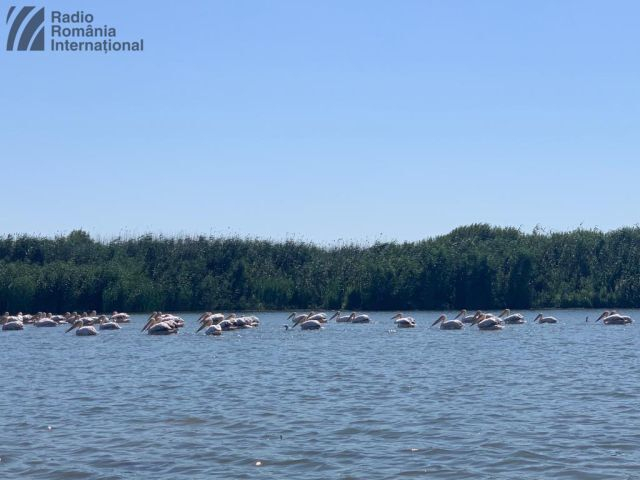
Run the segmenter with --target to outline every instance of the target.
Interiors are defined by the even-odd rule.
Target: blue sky
[[[1,71],[0,164],[3,179],[0,233],[24,232],[51,235],[80,227],[102,237],[150,232],[169,234],[235,234],[279,239],[293,237],[325,243],[335,241],[413,240],[443,233],[462,224],[481,222],[532,229],[537,224],[555,231],[590,226],[605,230],[637,223],[640,133],[640,3],[633,1],[313,1],[67,2],[39,2],[48,9],[93,12],[96,26],[107,24],[117,27],[123,38],[145,37],[145,52],[138,54],[0,52]],[[10,3],[0,3],[3,19]],[[2,45],[9,29],[2,24]]]

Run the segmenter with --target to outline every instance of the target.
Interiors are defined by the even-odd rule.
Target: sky
[[[80,227],[100,238],[147,233],[235,235],[275,239],[292,238],[316,242],[412,240],[443,234],[460,225],[482,222],[531,230],[537,225],[553,231],[582,227],[606,230],[639,223],[640,131],[640,3],[635,1],[498,1],[254,0],[150,2],[48,0],[30,4],[71,13],[78,10],[94,14],[94,26],[114,25],[122,39],[144,38],[145,48],[141,53],[31,52],[0,51],[0,179],[0,234],[23,233],[54,236]],[[0,45],[4,47],[9,27],[1,24]],[[1,2],[1,19],[15,2]]]

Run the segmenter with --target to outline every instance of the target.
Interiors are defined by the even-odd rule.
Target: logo
[[[118,27],[108,23],[93,13],[81,10],[75,11],[64,11],[52,9],[49,5],[45,14],[45,7],[26,6],[22,7],[10,6],[6,18],[6,23],[8,27],[8,35],[6,45],[7,51],[46,51],[54,53],[61,52],[93,52],[105,54],[115,52],[144,52],[144,38],[131,38],[126,34],[122,36]],[[45,47],[45,35],[49,43]]]
[[[10,26],[6,47],[7,51],[44,51],[45,38],[45,11],[44,7],[38,9],[34,6],[26,6],[19,9],[14,6],[10,6],[5,22]]]

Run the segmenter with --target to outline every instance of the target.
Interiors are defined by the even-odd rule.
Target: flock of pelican
[[[452,319],[448,319],[446,315],[440,315],[430,327],[434,327],[439,324],[439,328],[445,330],[458,330],[464,328],[465,324],[476,326],[481,330],[501,330],[507,325],[515,325],[527,323],[523,314],[513,313],[509,309],[505,309],[497,315],[477,310],[474,314],[469,314],[464,308]],[[291,313],[286,319],[293,321],[293,326],[284,325],[285,329],[292,329],[299,325],[302,330],[319,330],[327,322],[334,319],[339,323],[367,323],[371,321],[369,315],[353,312],[348,315],[343,315],[339,310],[328,319],[326,313],[317,313],[312,311],[306,314]],[[595,322],[601,321],[607,325],[622,325],[632,323],[632,319],[628,316],[623,316],[614,311],[605,311]],[[416,322],[414,318],[400,312],[391,317],[396,328],[416,328]],[[558,323],[558,319],[552,316],[546,316],[540,313],[533,319],[533,323],[546,324],[553,324]]]
[[[31,315],[19,313],[11,316],[7,311],[0,318],[0,324],[3,331],[23,330],[25,325],[31,324],[36,327],[56,327],[60,325],[68,325],[65,333],[75,330],[77,336],[90,336],[97,335],[99,330],[120,330],[121,324],[130,323],[130,316],[126,313],[113,312],[110,316],[99,315],[95,310],[89,313],[68,312],[62,315],[41,312]],[[507,325],[525,324],[525,317],[519,313],[511,313],[510,309],[505,309],[497,315],[480,311],[470,314],[464,308],[452,319],[448,319],[446,315],[441,315],[432,323],[431,327],[438,325],[441,330],[458,330],[464,328],[465,324],[483,330],[501,330]],[[234,313],[229,314],[205,312],[198,319],[199,326],[195,333],[202,332],[206,335],[220,335],[225,331],[258,327],[260,322],[257,316],[240,316]],[[301,330],[317,330],[322,328],[329,322],[362,324],[371,322],[369,315],[355,312],[344,315],[339,310],[330,317],[325,313],[312,311],[305,314],[292,313],[287,317],[294,325],[284,325],[285,329],[293,329],[299,326]],[[159,312],[152,312],[141,331],[151,335],[168,335],[177,333],[185,325],[185,321],[177,315]],[[620,314],[614,310],[606,310],[594,321],[609,325],[626,325],[634,322],[630,316]],[[416,322],[413,317],[398,313],[391,317],[396,328],[416,328]],[[533,323],[552,324],[558,323],[558,319],[552,316],[546,316],[540,313],[533,319]]]
[[[68,312],[62,315],[54,315],[51,313],[39,312],[35,314],[24,314],[20,311],[15,315],[11,315],[6,311],[0,318],[0,325],[2,325],[2,330],[23,330],[25,325],[31,324],[36,327],[42,327],[47,328],[62,325],[70,325],[67,332],[77,328],[76,335],[97,335],[96,324],[100,330],[111,330],[120,329],[120,323],[129,323],[130,317],[128,314],[115,311],[109,316],[105,315],[98,315],[95,310],[89,313],[85,312],[81,314]]]

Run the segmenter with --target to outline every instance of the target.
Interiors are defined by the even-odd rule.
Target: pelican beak
[[[287,318],[287,320],[291,319],[294,315],[293,311]]]
[[[146,323],[141,331],[142,332],[143,332],[150,326],[151,320],[150,318],[147,323]]]
[[[204,329],[206,325],[206,322],[202,322],[201,326],[197,329],[196,333],[197,333]]]
[[[65,332],[66,333],[67,333],[74,329],[75,327],[75,325],[72,325],[72,326],[68,328]]]
[[[432,327],[439,323],[441,320],[441,318],[439,318],[430,326]]]
[[[462,314],[464,312],[460,311],[456,316],[455,318],[454,316],[454,319],[458,319]]]
[[[334,319],[335,318],[339,315],[340,312],[338,311],[332,315],[329,319],[330,320]]]

